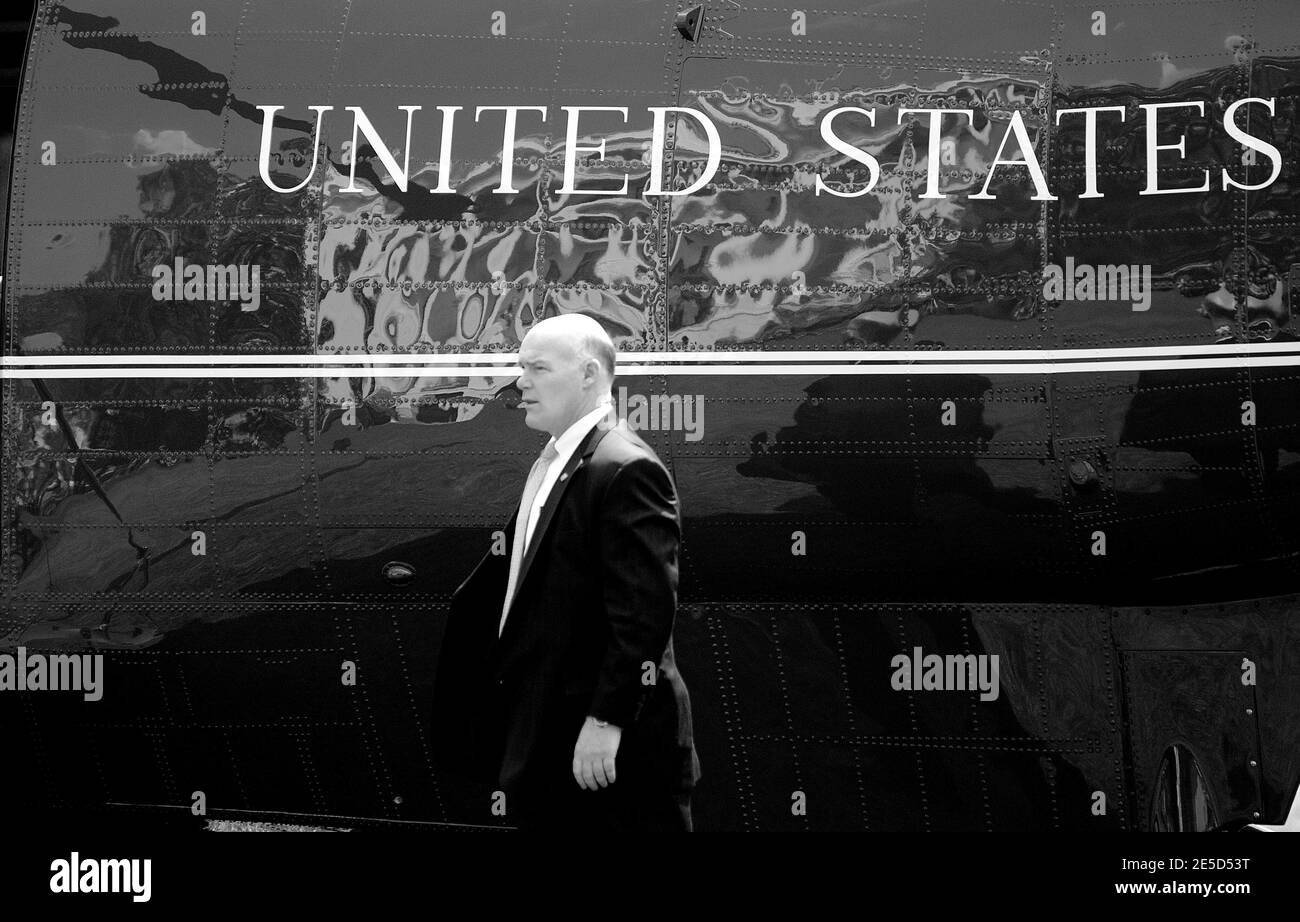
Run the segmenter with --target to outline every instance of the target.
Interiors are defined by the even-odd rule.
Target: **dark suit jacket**
[[[500,787],[507,795],[554,802],[581,792],[572,776],[573,748],[587,714],[624,728],[615,762],[619,797],[687,792],[699,777],[687,688],[675,665],[671,635],[675,615],[681,521],[672,477],[648,445],[623,425],[607,430],[595,425],[573,452],[540,510],[537,526],[521,565],[517,591],[501,637],[496,636],[509,569],[509,554],[486,553],[452,597],[434,692],[434,738],[439,768]],[[510,548],[519,512],[507,524],[505,546]]]

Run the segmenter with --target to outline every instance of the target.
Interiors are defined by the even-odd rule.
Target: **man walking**
[[[676,606],[680,517],[673,480],[652,449],[615,417],[610,396],[617,356],[611,339],[596,320],[580,313],[543,319],[520,343],[518,384],[527,427],[551,434],[530,473],[517,511],[506,528],[509,556],[488,552],[453,595],[435,689],[435,731],[440,765],[494,783],[505,793],[507,815],[522,828],[596,829],[609,831],[690,830],[689,793],[700,773],[693,742],[688,689],[676,669],[671,637]]]

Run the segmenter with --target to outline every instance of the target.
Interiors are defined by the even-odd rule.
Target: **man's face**
[[[518,360],[521,370],[517,385],[521,393],[520,405],[525,409],[525,422],[531,429],[546,431],[557,438],[573,422],[582,415],[585,397],[583,363],[572,346],[561,338],[538,331],[530,331],[521,343]]]

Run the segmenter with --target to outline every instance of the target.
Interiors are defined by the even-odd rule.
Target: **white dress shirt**
[[[606,396],[598,406],[571,424],[558,438],[552,437],[549,442],[557,452],[557,457],[552,460],[537,490],[527,521],[527,530],[524,548],[527,549],[539,518],[540,510],[582,437],[596,425],[599,420],[609,412],[612,404],[612,396]]]

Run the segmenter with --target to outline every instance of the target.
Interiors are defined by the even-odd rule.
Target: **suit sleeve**
[[[676,608],[680,530],[675,490],[666,469],[648,457],[626,462],[612,477],[601,505],[599,530],[604,604],[608,620],[610,639],[592,699],[590,715],[624,728],[635,722],[644,695],[652,688],[643,684],[644,663],[660,664],[671,635]]]

